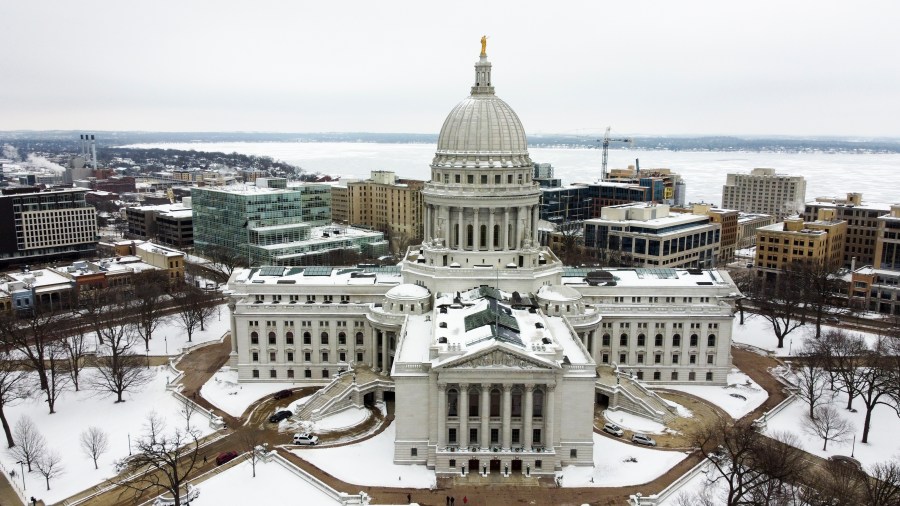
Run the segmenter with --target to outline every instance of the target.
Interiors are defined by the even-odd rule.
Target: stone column
[[[509,244],[509,208],[504,208],[504,215],[502,235],[502,250],[506,251],[510,249]]]
[[[438,420],[437,449],[440,452],[446,445],[445,443],[446,439],[446,404],[447,400],[446,395],[446,383],[438,383],[438,397],[437,416]]]
[[[481,240],[479,217],[480,219],[480,208],[473,208],[473,251],[477,251],[480,250],[480,238]]]
[[[427,240],[432,237],[432,223],[434,212],[434,208],[430,205],[425,205],[425,215],[424,236],[423,240]]]
[[[458,208],[458,226],[457,249],[464,250],[465,240],[464,211],[462,207]]]
[[[533,206],[532,217],[532,222],[531,235],[535,245],[539,244],[538,243],[538,230],[539,214],[539,210],[538,206]]]
[[[489,218],[488,230],[487,235],[487,241],[488,251],[494,251],[494,242],[495,238],[494,231],[494,208],[488,208]]]
[[[452,246],[450,234],[451,227],[450,220],[450,210],[449,206],[441,206],[441,214],[445,215],[444,226],[444,246],[448,248]]]
[[[524,446],[525,450],[528,451],[532,448],[533,442],[532,436],[533,428],[532,418],[533,412],[533,392],[535,385],[533,384],[525,384],[525,393],[523,418]]]
[[[460,447],[467,447],[469,442],[468,435],[468,384],[460,384],[460,391],[458,408],[459,426],[458,442]]]
[[[544,413],[545,442],[545,447],[549,450],[553,450],[555,447],[555,436],[554,432],[555,428],[555,384],[549,384],[546,388],[546,409]]]
[[[503,384],[502,424],[502,448],[507,449],[511,448],[511,393],[512,385],[507,383]]]
[[[382,355],[382,372],[386,375],[390,373],[389,354],[390,340],[387,332],[382,332],[382,340],[383,344]]]
[[[480,415],[481,423],[481,434],[482,448],[486,449],[490,447],[490,429],[489,425],[490,415],[490,394],[491,386],[488,382],[481,384],[481,411]]]

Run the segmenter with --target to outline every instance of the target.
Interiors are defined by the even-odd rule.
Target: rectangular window
[[[304,352],[304,361],[306,362],[310,362],[311,360],[311,353],[309,352]]]
[[[689,363],[692,364],[696,364],[696,355],[690,355],[689,358]]]
[[[417,457],[417,448],[412,448],[411,447],[410,452],[411,457]]]
[[[449,467],[451,468],[455,468],[456,466],[456,460],[454,459],[450,459],[449,462]]]
[[[577,458],[577,449],[572,448],[574,449],[570,449],[570,458],[575,459]]]
[[[272,369],[271,371],[270,369],[270,378],[274,378],[273,379],[277,377],[277,373],[276,370]]]
[[[327,369],[323,369],[322,372],[322,378],[327,378],[329,377],[329,373]]]
[[[653,374],[653,379],[656,380],[660,380],[661,378],[661,372],[657,371],[656,370]]]
[[[251,360],[254,362],[258,362],[259,360],[259,356],[258,352],[252,352],[252,356]]]
[[[713,381],[713,373],[711,372],[707,372],[706,375],[706,381]]]
[[[276,357],[277,352],[270,352],[269,355],[269,360],[270,362],[274,362],[277,360]]]
[[[603,353],[601,359],[602,363],[606,364],[609,363],[609,354],[607,353]]]
[[[491,428],[493,429],[490,429],[490,436],[491,444],[498,444],[499,440],[499,429],[495,428]]]
[[[310,369],[306,369],[304,372],[304,377],[307,378],[311,378],[312,374]]]
[[[456,444],[457,442],[457,429],[455,428],[449,428],[448,433],[448,442],[451,444]]]
[[[287,372],[287,376],[289,379],[293,379],[294,377],[294,371],[293,369],[289,369]]]
[[[520,443],[520,429],[516,428],[511,430],[512,443],[516,444]]]
[[[469,431],[469,443],[477,443],[478,441],[478,429],[476,428],[470,428]]]
[[[289,362],[293,362],[294,360],[294,353],[292,352],[287,352],[287,361]]]
[[[678,373],[677,371],[673,371],[671,374],[671,380],[673,381],[677,381],[678,379]]]
[[[259,370],[254,370],[256,369],[252,370],[252,378],[259,378]]]
[[[363,352],[357,352],[356,357],[356,361],[359,362],[363,362]]]
[[[619,362],[623,364],[626,362],[626,354],[624,353],[620,353],[619,358]]]

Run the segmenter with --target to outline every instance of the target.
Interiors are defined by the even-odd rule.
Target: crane
[[[631,144],[634,140],[630,138],[610,138],[610,133],[611,127],[607,127],[603,140],[599,140],[596,142],[602,142],[602,157],[601,182],[607,180],[608,147],[610,142],[623,142]]]

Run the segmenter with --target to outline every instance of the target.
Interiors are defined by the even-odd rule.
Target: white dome
[[[539,290],[537,294],[539,299],[550,302],[568,302],[580,300],[582,297],[581,293],[572,287],[561,285],[544,285]]]
[[[527,155],[527,143],[524,129],[518,117],[509,105],[495,95],[473,95],[457,104],[449,114],[443,124],[437,143],[437,154],[494,154],[500,157],[504,155]]]
[[[427,288],[413,284],[401,284],[390,289],[386,294],[387,299],[400,300],[419,299],[429,297],[429,292]]]

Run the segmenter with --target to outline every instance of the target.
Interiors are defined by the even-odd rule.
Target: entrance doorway
[[[468,462],[468,472],[472,472],[479,473],[482,471],[480,465],[480,463],[478,459],[470,459]]]
[[[522,461],[517,459],[512,461],[512,466],[511,468],[513,473],[520,473],[521,475],[522,469]]]
[[[490,462],[490,470],[493,474],[494,471],[499,472],[501,469],[501,461],[498,459],[492,459]]]
[[[375,399],[375,395],[374,392],[366,393],[363,397],[363,401],[365,406],[374,406]]]
[[[596,393],[596,404],[600,406],[600,407],[607,408],[609,405],[609,398],[607,395],[600,393]]]

